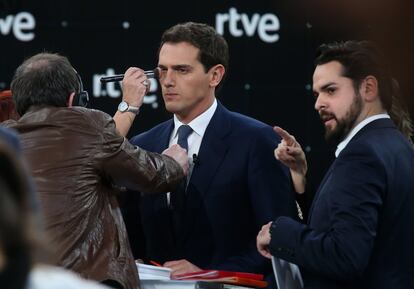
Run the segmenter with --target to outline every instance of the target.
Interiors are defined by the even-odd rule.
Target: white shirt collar
[[[214,114],[217,107],[217,101],[218,100],[214,99],[213,104],[204,112],[191,121],[191,122],[187,124],[192,128],[194,132],[202,138],[209,123]],[[176,115],[174,115],[174,129],[172,133],[172,138],[176,137],[177,132],[179,127],[185,123],[180,122],[178,119]]]
[[[355,126],[343,141],[339,143],[335,152],[335,156],[338,157],[341,152],[348,144],[355,135],[365,126],[371,122],[375,120],[380,119],[390,118],[389,114],[384,113],[383,114],[379,114],[371,116],[367,118],[362,121],[356,126]]]

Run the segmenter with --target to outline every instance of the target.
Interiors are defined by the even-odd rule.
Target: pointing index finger
[[[285,141],[288,146],[293,145],[295,142],[295,140],[293,136],[289,134],[286,130],[282,129],[281,127],[276,126],[273,128],[276,133]]]

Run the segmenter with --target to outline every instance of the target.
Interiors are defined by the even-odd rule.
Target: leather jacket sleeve
[[[101,120],[103,123],[99,126],[103,128],[102,137],[102,149],[100,155],[97,156],[102,167],[104,174],[115,184],[124,186],[130,189],[149,192],[167,192],[174,189],[184,176],[182,168],[175,160],[168,156],[150,152],[133,145],[124,137],[120,135],[116,129],[113,119],[108,115],[102,114]]]

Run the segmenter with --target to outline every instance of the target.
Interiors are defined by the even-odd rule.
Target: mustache
[[[320,110],[319,115],[322,121],[324,121],[330,119],[336,119],[336,116],[332,113],[330,113],[325,111],[321,111]]]

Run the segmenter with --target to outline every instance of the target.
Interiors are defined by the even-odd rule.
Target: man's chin
[[[343,134],[340,130],[336,129],[326,129],[325,132],[325,139],[328,144],[334,145],[338,145],[343,139]]]
[[[174,114],[175,113],[179,110],[177,106],[173,104],[175,103],[171,102],[165,102],[165,109],[169,112]]]

